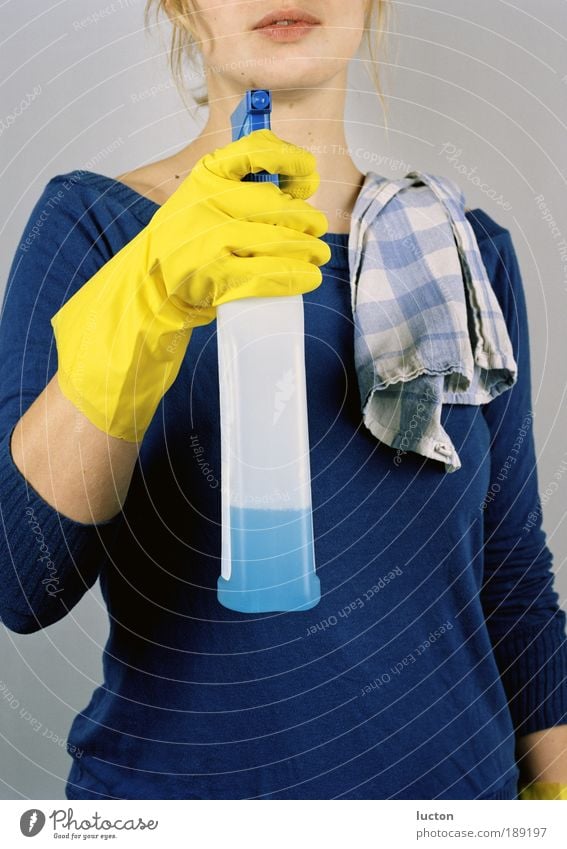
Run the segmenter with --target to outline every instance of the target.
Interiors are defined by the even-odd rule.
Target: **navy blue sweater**
[[[379,442],[363,425],[354,363],[347,234],[326,234],[332,252],[321,286],[304,296],[315,554],[323,599],[313,610],[292,613],[240,614],[218,604],[216,588],[220,567],[220,449],[216,323],[194,329],[180,375],[161,403],[144,440],[124,510],[112,520],[91,526],[57,514],[26,482],[12,461],[9,438],[17,421],[56,371],[57,357],[49,318],[93,273],[147,224],[158,205],[118,181],[90,171],[73,171],[50,179],[32,212],[10,269],[0,332],[0,455],[2,544],[0,616],[7,627],[22,634],[40,630],[63,618],[98,579],[108,610],[111,632],[104,653],[104,681],[72,724],[68,747],[73,759],[66,791],[68,798],[180,799],[253,798],[463,799],[516,798],[518,771],[514,755],[515,736],[567,722],[567,646],[538,499],[525,296],[510,233],[479,208],[467,213],[508,326],[519,371],[518,384],[485,406],[444,405],[441,419],[462,460],[462,470],[447,475],[441,463],[408,452],[395,464],[396,451]]]

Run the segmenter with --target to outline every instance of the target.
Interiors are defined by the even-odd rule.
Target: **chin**
[[[295,89],[307,89],[322,86],[336,75],[340,69],[316,66],[306,63],[302,66],[301,62],[291,63],[287,60],[286,64],[278,60],[272,61],[266,58],[265,69],[263,62],[261,66],[264,70],[254,79],[248,80],[247,88],[264,88],[273,91]],[[289,67],[292,63],[296,67]]]

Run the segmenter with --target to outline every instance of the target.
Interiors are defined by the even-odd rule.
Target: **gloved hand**
[[[520,786],[518,795],[520,800],[567,800],[567,783],[535,781],[525,785]]]
[[[96,427],[113,436],[140,443],[160,400],[177,377],[193,328],[214,321],[217,305],[239,298],[296,295],[315,289],[323,281],[320,267],[330,259],[330,247],[319,238],[329,228],[326,216],[305,201],[320,185],[314,156],[309,151],[281,140],[272,131],[262,129],[203,156],[180,186],[156,212],[147,226],[105,264],[74,294],[52,319],[58,354],[58,380],[61,391]],[[272,183],[240,182],[243,175],[265,169],[280,176],[280,188]]]

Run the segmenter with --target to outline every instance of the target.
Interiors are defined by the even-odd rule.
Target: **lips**
[[[278,21],[292,21],[296,24],[303,24],[316,25],[321,23],[318,18],[299,8],[296,7],[292,8],[277,10],[264,16],[261,20],[256,23],[253,29],[259,29],[273,25],[276,25]],[[285,25],[281,25],[282,30],[286,28]]]

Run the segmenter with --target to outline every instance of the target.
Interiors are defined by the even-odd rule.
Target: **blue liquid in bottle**
[[[320,602],[320,583],[315,571],[313,556],[313,538],[311,510],[282,510],[230,507],[231,538],[231,574],[228,580],[221,576],[218,580],[218,599],[225,607],[242,612],[294,611],[310,609]]]

